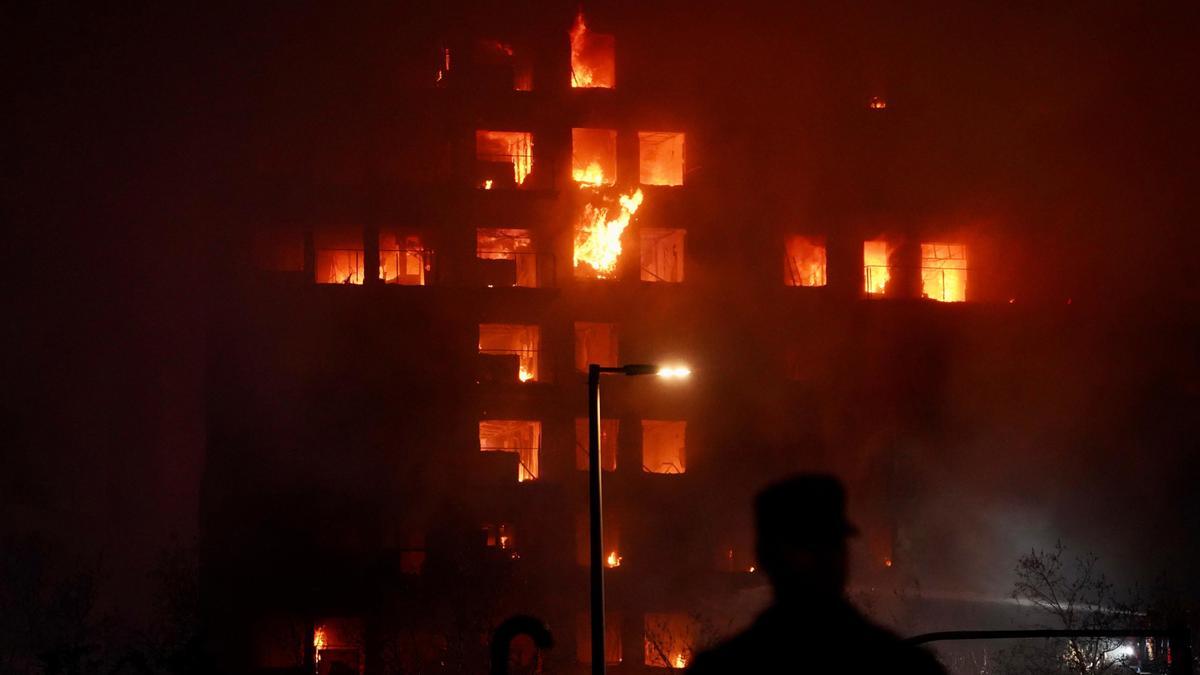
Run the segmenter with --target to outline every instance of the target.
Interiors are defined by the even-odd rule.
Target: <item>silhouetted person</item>
[[[545,624],[535,617],[520,615],[505,620],[494,632],[491,644],[491,675],[533,675],[542,673],[544,664],[543,652],[553,646],[553,638]]]
[[[760,569],[766,574],[774,590],[774,604],[762,613],[749,629],[711,650],[698,655],[688,672],[694,675],[749,673],[910,673],[920,675],[944,675],[944,670],[932,656],[916,647],[905,645],[894,635],[868,621],[844,597],[848,563],[846,538],[858,532],[845,516],[845,492],[839,480],[826,475],[798,475],[764,489],[755,499],[756,551]]]

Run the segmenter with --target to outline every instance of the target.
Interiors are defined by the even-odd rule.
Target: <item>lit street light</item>
[[[590,540],[591,642],[592,674],[604,675],[606,669],[605,648],[604,581],[604,554],[603,550],[601,440],[599,385],[601,374],[620,374],[628,376],[656,375],[665,379],[682,379],[691,375],[690,369],[684,366],[662,366],[646,364],[634,364],[612,367],[589,364],[588,369],[589,411],[589,492]]]

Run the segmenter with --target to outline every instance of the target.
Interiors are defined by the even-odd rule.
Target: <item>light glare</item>
[[[691,372],[689,368],[685,366],[672,367],[670,366],[666,366],[659,369],[657,373],[660,377],[667,378],[685,378],[690,376]]]

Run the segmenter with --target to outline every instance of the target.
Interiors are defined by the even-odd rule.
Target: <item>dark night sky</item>
[[[5,40],[11,74],[4,210],[10,262],[3,418],[7,432],[2,525],[7,532],[39,531],[81,550],[102,550],[122,582],[135,581],[173,532],[186,541],[195,535],[199,475],[203,466],[204,272],[211,230],[235,220],[228,198],[281,117],[304,128],[321,128],[301,110],[340,115],[323,94],[331,87],[344,94],[369,90],[369,81],[343,77],[332,65],[395,39],[378,25],[423,26],[423,9],[402,3],[360,5],[352,11],[311,3],[273,2],[235,8],[172,3],[75,7],[73,3],[39,3],[3,12],[16,41]],[[1036,278],[1109,317],[1180,316],[1179,340],[1195,335],[1198,292],[1195,171],[1197,162],[1196,3],[1016,3],[838,3],[843,9],[811,8],[751,17],[749,5],[630,3],[607,3],[622,11],[646,11],[648,21],[674,19],[677,34],[724,29],[727,42],[746,45],[750,57],[791,53],[794,58],[843,59],[853,81],[885,80],[896,96],[922,102],[923,131],[896,143],[902,153],[956,147],[981,161],[974,190],[1023,193],[1045,220],[1028,224],[1030,240],[1070,245],[1079,257],[1061,266],[1047,263]],[[1137,503],[1157,502],[1148,513],[1195,510],[1195,438],[1176,438],[1158,428],[1147,433],[1174,447],[1163,456],[1187,472],[1149,470],[1128,493]],[[1046,531],[1081,526],[1095,497],[1093,484],[1073,484],[1046,519]],[[1181,540],[1163,543],[1195,564],[1197,544],[1176,528]],[[745,73],[749,84],[775,81],[779,73]],[[735,71],[715,71],[717,81],[736,82]],[[1106,490],[1121,485],[1097,472]],[[1027,145],[1039,148],[1033,160],[1021,154]],[[951,170],[931,180],[959,180]],[[1196,377],[1194,360],[1179,366]],[[364,30],[362,43],[346,37]]]

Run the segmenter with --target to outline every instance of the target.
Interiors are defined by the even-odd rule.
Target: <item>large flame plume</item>
[[[610,207],[587,204],[577,225],[574,246],[574,265],[577,275],[608,279],[614,274],[622,249],[621,237],[645,198],[640,188],[631,193],[618,197],[619,212],[610,219]]]

